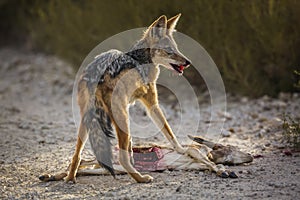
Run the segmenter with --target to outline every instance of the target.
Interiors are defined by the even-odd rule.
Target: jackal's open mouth
[[[182,74],[184,69],[186,66],[182,65],[178,65],[170,63],[170,64],[173,68],[174,70],[181,74]]]

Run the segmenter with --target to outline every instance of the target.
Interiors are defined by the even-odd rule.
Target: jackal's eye
[[[165,47],[165,52],[168,54],[172,54],[173,51],[171,47],[167,47],[166,49]]]

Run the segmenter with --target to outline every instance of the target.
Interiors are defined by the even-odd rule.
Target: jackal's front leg
[[[141,98],[140,99],[147,109],[151,117],[154,122],[171,144],[176,151],[181,154],[185,154],[185,149],[181,146],[177,140],[177,139],[169,125],[162,111],[159,106],[157,98],[157,92],[156,87],[154,84],[150,84],[149,87],[147,94],[146,94]]]
[[[158,104],[151,106],[150,113],[151,117],[157,126],[158,127],[159,127],[164,135],[169,141],[174,148],[178,153],[183,154],[185,153],[185,149],[180,145],[177,139],[169,125],[165,117]]]
[[[132,148],[131,145],[131,139],[129,130],[127,109],[126,105],[123,106],[115,105],[115,108],[117,108],[117,112],[114,112],[113,119],[114,124],[118,139],[119,151],[119,159],[120,163],[127,172],[132,177],[138,182],[141,183],[147,183],[152,181],[153,179],[151,176],[147,175],[141,175],[132,165],[129,154]]]

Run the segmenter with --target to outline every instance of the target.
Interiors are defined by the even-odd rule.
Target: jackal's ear
[[[175,28],[179,19],[181,15],[181,13],[179,13],[179,14],[171,18],[167,21],[167,33],[171,35],[175,30]]]
[[[167,19],[165,15],[162,15],[155,21],[150,25],[145,33],[145,37],[150,37],[159,39],[160,38],[166,35]]]

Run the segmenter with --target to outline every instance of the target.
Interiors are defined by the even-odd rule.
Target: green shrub
[[[293,119],[293,118],[288,115],[284,114],[283,117],[283,125],[282,123],[283,133],[284,137],[286,140],[294,149],[299,150],[300,148],[300,120]]]

